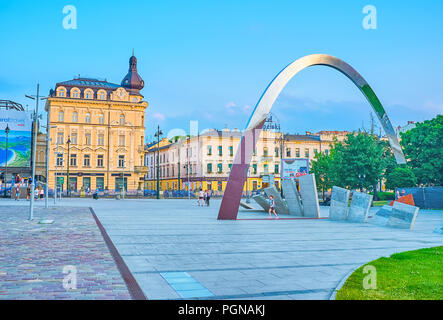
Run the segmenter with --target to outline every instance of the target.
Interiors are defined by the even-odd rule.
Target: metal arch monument
[[[218,215],[218,220],[234,220],[237,218],[238,210],[252,155],[266,119],[274,103],[285,86],[296,74],[308,67],[320,65],[330,67],[339,71],[349,78],[360,90],[371,105],[379,120],[387,136],[395,157],[398,164],[404,164],[406,161],[394,129],[381,103],[370,86],[360,74],[347,63],[335,57],[324,54],[312,54],[299,59],[289,65],[280,72],[272,81],[266,89],[255,107],[249,120],[243,135],[236,154]]]

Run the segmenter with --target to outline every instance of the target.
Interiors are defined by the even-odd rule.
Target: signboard
[[[280,125],[277,119],[275,117],[275,120],[272,114],[269,114],[263,126],[262,130],[267,131],[281,132],[280,131]]]
[[[5,166],[7,161],[8,167],[30,167],[31,151],[31,135],[32,125],[31,116],[29,113],[22,111],[0,109],[0,166]],[[6,127],[9,127],[7,146],[6,145]],[[7,155],[6,152],[6,147],[7,147]]]
[[[309,159],[302,159],[299,158],[295,159],[283,159],[282,177],[285,179],[288,179],[292,177],[298,177],[309,174]]]

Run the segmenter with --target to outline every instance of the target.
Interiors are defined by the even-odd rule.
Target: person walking
[[[28,200],[30,200],[31,192],[30,186],[28,183],[27,188],[26,193],[27,191],[26,198]]]
[[[273,213],[275,215],[276,219],[279,219],[278,215],[276,214],[275,201],[273,196],[271,194],[269,201],[270,208],[269,209],[269,219],[271,219],[271,213]]]
[[[203,206],[204,200],[205,195],[203,190],[201,189],[200,188],[199,195],[199,206]]]
[[[209,190],[206,190],[206,200],[205,198],[206,206],[210,207],[208,206],[210,206],[210,202],[211,194]]]
[[[44,196],[44,189],[42,186],[39,191],[39,194],[40,200],[43,200]]]
[[[19,201],[20,195],[20,184],[16,184],[15,193],[15,200],[18,201]]]

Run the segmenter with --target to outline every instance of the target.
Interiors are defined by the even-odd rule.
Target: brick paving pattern
[[[27,220],[28,214],[28,206],[0,206],[0,299],[97,299],[101,300],[118,299],[132,299],[98,228],[88,208],[76,208],[70,207],[45,209],[40,207],[36,207],[33,221]],[[63,279],[70,274],[62,272],[65,266],[75,266],[77,273],[77,288],[66,290],[63,285]],[[54,224],[38,224],[43,219],[54,219]]]

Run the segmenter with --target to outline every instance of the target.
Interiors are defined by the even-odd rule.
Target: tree
[[[410,168],[406,167],[397,167],[387,175],[385,184],[387,189],[394,190],[397,188],[401,188],[414,187],[417,183],[417,179],[414,173]]]
[[[385,167],[384,150],[383,144],[379,142],[376,136],[360,132],[357,134],[349,134],[344,142],[335,143],[334,147],[331,151],[331,161],[329,167],[329,171],[331,182],[335,185],[352,189],[373,189],[381,177]]]
[[[315,161],[312,162],[311,172],[315,174],[317,188],[322,190],[323,198],[324,201],[324,194],[325,190],[330,189],[332,185],[330,178],[329,170],[330,164],[330,157],[324,153],[320,152],[315,155]]]
[[[422,123],[417,123],[415,128],[401,134],[401,142],[405,155],[408,160],[408,164],[411,168],[417,178],[419,184],[428,185],[443,185],[443,115],[437,115],[437,117],[431,120],[425,121]]]

